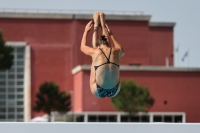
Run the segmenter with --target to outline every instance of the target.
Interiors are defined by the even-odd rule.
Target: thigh
[[[95,76],[95,71],[93,63],[91,65],[90,81],[90,87],[92,94],[99,98],[100,98],[97,91],[96,80],[96,76],[95,78],[96,74]]]
[[[91,65],[90,80],[90,84],[96,83],[95,71],[93,63]]]
[[[96,83],[92,83],[92,85],[90,82],[90,88],[93,95],[99,98],[101,98],[98,94]]]

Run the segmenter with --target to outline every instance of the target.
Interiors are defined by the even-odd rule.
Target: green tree
[[[36,99],[37,98],[35,102],[36,105],[34,106],[33,110],[38,112],[41,111],[42,111],[48,114],[49,118],[48,120],[50,123],[51,113],[53,111],[58,111],[60,113],[65,113],[69,111],[70,111],[71,107],[71,98],[70,94],[68,94],[64,91],[60,92],[59,90],[59,86],[56,83],[52,82],[46,82],[40,85],[39,91],[36,95]]]
[[[121,111],[128,112],[129,116],[129,123],[132,115],[138,112],[148,112],[148,109],[153,106],[154,102],[154,98],[150,96],[150,93],[148,88],[146,86],[145,88],[140,85],[134,84],[136,83],[132,80],[128,80],[130,81],[122,81],[121,84],[121,89],[118,95],[112,98],[111,99],[113,106],[117,109]]]
[[[13,48],[9,46],[7,46],[6,47],[5,42],[3,38],[2,32],[0,29],[0,70],[4,70],[8,69],[12,66],[12,62],[14,58],[13,53],[12,55]]]

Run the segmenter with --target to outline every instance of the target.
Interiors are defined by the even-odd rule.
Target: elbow
[[[125,54],[123,50],[120,54],[120,57],[123,57]]]
[[[81,46],[80,48],[81,52],[84,52],[84,48]]]
[[[80,47],[80,51],[82,51],[82,47]]]
[[[125,53],[122,47],[121,49],[121,57],[125,55]]]
[[[121,56],[122,57],[126,54],[123,52]]]
[[[85,55],[86,54],[86,50],[85,47],[80,47],[81,53],[82,51]]]

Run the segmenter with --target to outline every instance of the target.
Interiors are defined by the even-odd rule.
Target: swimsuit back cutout
[[[98,68],[99,67],[106,64],[110,64],[110,63],[115,65],[119,67],[119,65],[115,63],[111,62],[110,61],[110,57],[112,49],[111,47],[110,52],[108,57],[107,57],[101,48],[99,48],[102,52],[106,58],[107,60],[107,62],[102,64],[98,66],[94,66],[95,70],[95,72]]]

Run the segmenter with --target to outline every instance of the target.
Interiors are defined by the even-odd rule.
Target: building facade
[[[65,90],[69,92],[73,92],[73,107],[72,111],[78,121],[101,121],[98,119],[105,119],[105,116],[99,117],[100,114],[110,114],[107,112],[112,112],[110,116],[106,116],[106,120],[122,122],[126,119],[123,113],[116,111],[113,107],[109,98],[99,99],[92,95],[89,88],[89,81],[91,58],[80,52],[80,43],[85,26],[88,21],[92,19],[92,14],[53,14],[31,13],[13,13],[5,12],[0,14],[0,27],[3,31],[3,38],[7,41],[7,45],[13,45],[15,58],[13,67],[9,70],[0,72],[0,121],[27,121],[36,116],[44,114],[32,111],[36,98],[35,96],[41,84],[46,81],[54,81],[59,85],[61,90]],[[147,121],[154,122],[154,116],[156,121],[165,121],[178,122],[200,122],[200,116],[199,112],[200,108],[197,104],[200,100],[198,94],[200,94],[199,84],[200,76],[200,69],[188,68],[173,68],[173,29],[176,23],[170,22],[150,22],[151,15],[106,15],[106,22],[112,30],[118,40],[122,45],[125,51],[125,56],[121,58],[120,75],[121,80],[125,80],[134,79],[137,83],[148,87],[156,102],[150,110],[149,116],[141,116],[132,120]],[[92,39],[92,32],[89,33],[88,40]],[[88,45],[91,45],[91,41],[88,41]]]

